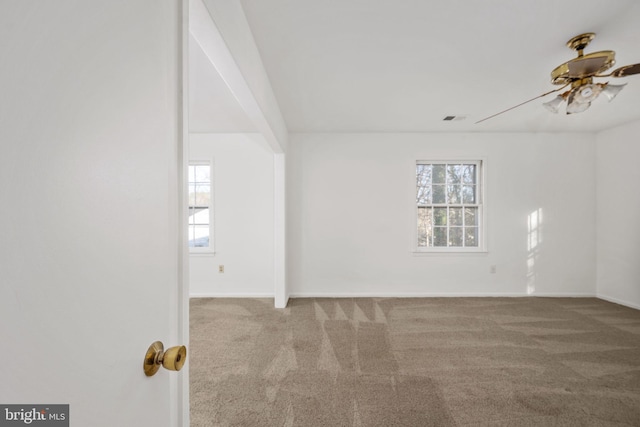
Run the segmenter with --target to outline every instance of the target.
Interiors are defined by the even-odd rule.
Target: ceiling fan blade
[[[611,73],[611,76],[616,77],[623,77],[640,73],[640,63],[635,63],[637,64],[625,65],[627,66],[620,67],[615,70]]]
[[[509,111],[526,104],[530,102],[548,95],[555,92],[562,90],[567,87],[570,83],[567,84],[559,88],[545,93],[530,99],[514,106],[504,110],[482,119],[473,124],[477,124],[497,116]]]

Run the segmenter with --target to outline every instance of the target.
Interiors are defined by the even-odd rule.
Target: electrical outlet
[[[497,269],[496,270],[496,265],[491,265],[490,268],[490,272],[491,274],[495,274]]]
[[[219,265],[219,273],[224,273],[224,265]]]

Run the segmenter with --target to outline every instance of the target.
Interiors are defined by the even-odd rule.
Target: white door
[[[182,344],[180,320],[180,218],[179,209],[182,0],[55,0],[3,0],[0,4],[0,236],[0,404],[69,404],[71,426],[177,426],[181,420],[180,390],[184,374],[163,370],[148,379],[143,372],[143,358],[149,344],[159,339],[167,346]]]

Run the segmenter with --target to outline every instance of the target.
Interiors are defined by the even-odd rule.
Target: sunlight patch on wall
[[[527,243],[527,249],[528,253],[527,258],[527,294],[531,295],[535,292],[536,278],[536,266],[539,256],[539,251],[542,240],[542,232],[543,214],[542,207],[528,214],[527,221],[528,236]]]

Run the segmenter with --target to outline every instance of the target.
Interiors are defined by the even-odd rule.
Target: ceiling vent
[[[459,116],[450,115],[443,118],[443,121],[460,121],[465,119],[466,117],[467,116],[457,115]]]

